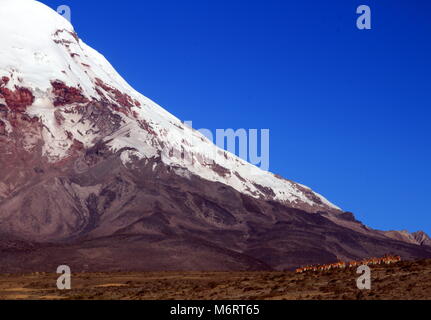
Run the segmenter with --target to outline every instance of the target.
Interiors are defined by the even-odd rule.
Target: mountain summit
[[[381,232],[370,229],[311,189],[262,170],[217,147],[200,133],[187,126],[168,112],[130,87],[105,58],[82,41],[68,21],[46,6],[34,0],[0,0],[0,174],[0,232],[2,257],[0,271],[50,270],[60,264],[67,264],[78,269],[104,270],[214,270],[287,269],[303,264],[331,262],[338,259],[350,259],[394,253],[410,258],[431,256],[431,248],[392,238]]]
[[[37,1],[21,0],[17,1],[2,1],[0,28],[2,32],[2,41],[0,49],[1,91],[5,112],[28,116],[27,120],[36,123],[33,127],[37,132],[25,133],[26,149],[36,151],[37,147],[42,147],[41,157],[52,165],[72,158],[79,148],[89,149],[103,143],[108,151],[118,154],[125,166],[132,163],[132,159],[148,161],[159,159],[162,164],[189,172],[209,181],[227,184],[242,193],[258,198],[264,198],[299,207],[306,206],[313,211],[340,210],[324,198],[305,187],[262,171],[237,157],[218,148],[198,132],[188,127],[155,103],[133,90],[113,68],[105,58],[80,40],[71,25],[61,16]],[[3,136],[14,137],[14,121],[6,117],[3,121]]]

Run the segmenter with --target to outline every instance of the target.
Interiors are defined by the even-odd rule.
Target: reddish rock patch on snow
[[[57,37],[62,33],[64,32],[69,34],[75,39],[78,44],[79,42],[79,37],[76,32],[74,32],[64,29],[58,29],[54,34],[54,36],[58,36]],[[66,42],[70,43],[72,42],[68,41]],[[62,40],[65,41],[67,40]]]
[[[1,119],[0,121],[0,135],[5,135],[6,133],[6,125]]]
[[[20,112],[25,112],[27,107],[31,106],[35,99],[32,93],[29,89],[15,86],[15,92],[7,88],[0,87],[0,97],[4,98],[8,107],[13,111]]]
[[[23,128],[23,124],[26,123],[26,127],[27,126],[32,126],[36,124],[39,125],[38,123],[40,119],[37,117],[31,117],[26,114],[19,112],[11,112],[6,119],[7,120],[8,120],[13,129],[14,128]],[[31,128],[29,127],[26,129]]]
[[[209,165],[215,173],[222,177],[225,177],[231,174],[231,171],[221,166],[214,162],[210,165]]]
[[[60,110],[57,110],[54,112],[54,116],[57,124],[60,126],[62,125],[65,119],[63,115],[61,114]]]
[[[130,112],[130,108],[131,108],[136,105],[132,98],[127,94],[121,92],[121,91],[106,84],[99,78],[96,78],[96,85],[103,89],[106,93],[122,107],[128,109]]]
[[[144,120],[137,120],[138,123],[142,129],[143,129],[152,135],[157,136],[157,134],[152,127],[148,121]]]
[[[60,81],[52,81],[51,84],[53,88],[53,93],[55,97],[54,104],[55,107],[67,105],[75,103],[86,103],[90,101],[82,94],[82,90],[79,88],[70,87],[66,85]]]
[[[8,77],[4,76],[0,79],[0,87],[3,87],[7,85],[10,80]]]

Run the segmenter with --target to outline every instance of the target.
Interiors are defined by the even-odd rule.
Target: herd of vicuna
[[[396,263],[402,261],[400,256],[387,255],[381,258],[374,258],[366,259],[359,261],[344,262],[340,261],[335,263],[322,265],[317,265],[307,266],[300,268],[296,269],[296,273],[312,272],[316,272],[327,271],[335,269],[342,269],[358,267],[358,266],[365,265],[369,266],[374,265],[391,264]]]

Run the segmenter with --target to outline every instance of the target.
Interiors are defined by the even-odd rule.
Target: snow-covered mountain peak
[[[72,34],[73,28],[68,21],[49,8],[39,2],[31,0],[0,0],[0,29],[2,32],[2,39],[0,45],[0,68],[2,71],[15,71],[20,73],[16,74],[26,81],[26,84],[44,91],[50,87],[49,79],[50,77],[67,79],[66,75],[62,75],[61,72],[67,65],[67,61],[52,41],[52,37],[57,30],[64,30]],[[14,69],[19,67],[19,71]]]
[[[10,141],[19,139],[21,148],[30,153],[41,152],[41,157],[53,165],[76,160],[80,153],[99,144],[106,144],[112,153],[118,154],[124,166],[132,166],[136,163],[145,164],[156,159],[186,178],[195,175],[209,181],[226,184],[243,193],[258,198],[277,201],[312,212],[339,212],[339,208],[308,188],[264,171],[217,147],[200,133],[185,125],[178,119],[149,99],[137,92],[121,77],[104,57],[80,40],[69,22],[48,7],[34,0],[0,0],[0,30],[2,37],[0,44],[0,134]]]

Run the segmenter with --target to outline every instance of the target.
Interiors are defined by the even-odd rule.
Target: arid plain
[[[358,290],[356,284],[357,275],[355,269],[338,270],[316,273],[297,274],[293,272],[190,272],[104,273],[81,273],[72,275],[72,290],[59,291],[56,286],[57,274],[48,274],[0,275],[0,299],[9,300],[23,299],[28,300],[137,300],[220,300],[228,299],[243,300],[296,300],[300,299],[325,300],[352,300],[365,299],[372,300],[415,299],[426,300],[431,299],[431,259],[411,262],[406,261],[387,266],[372,266],[372,290]]]

